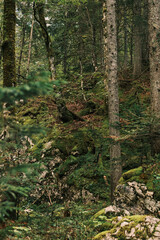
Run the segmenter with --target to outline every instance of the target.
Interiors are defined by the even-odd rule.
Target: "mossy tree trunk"
[[[110,136],[113,140],[113,142],[110,146],[110,150],[111,172],[111,201],[113,201],[113,194],[119,179],[120,178],[122,173],[121,156],[121,150],[120,143],[115,141],[114,140],[118,138],[120,136],[120,132],[116,126],[119,121],[119,104],[118,87],[117,66],[117,39],[116,18],[116,9],[115,11],[116,5],[116,0],[106,0],[107,14],[107,48],[107,59],[106,71],[108,86],[108,95],[109,117],[109,132]]]
[[[15,26],[16,22],[15,7],[15,0],[4,0],[4,12],[3,31],[3,43],[2,47],[3,51],[3,86],[6,87],[11,87],[16,85],[16,76],[15,57]]]

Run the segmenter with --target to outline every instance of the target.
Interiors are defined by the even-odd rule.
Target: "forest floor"
[[[28,201],[22,199],[19,210],[19,219],[16,221],[8,221],[0,226],[0,230],[2,238],[7,240],[16,239],[32,239],[36,240],[40,239],[67,240],[88,240],[93,238],[97,233],[93,225],[91,218],[96,212],[107,206],[110,202],[110,188],[109,145],[111,141],[108,137],[108,120],[106,94],[103,83],[103,77],[99,75],[94,76],[86,76],[84,84],[85,97],[87,98],[87,102],[83,99],[83,95],[80,86],[80,82],[76,81],[63,86],[62,94],[68,109],[81,117],[85,121],[73,121],[65,123],[60,120],[55,102],[53,96],[39,97],[29,100],[26,104],[17,109],[14,118],[23,126],[39,126],[40,134],[33,134],[33,138],[34,146],[29,149],[29,153],[39,162],[48,167],[47,182],[44,176],[44,187],[42,183],[42,189],[47,185],[51,187],[51,199],[47,192],[40,201],[34,200],[37,198],[30,197]],[[129,74],[126,78],[121,74],[120,77],[120,117],[122,138],[120,139],[122,150],[122,162],[124,171],[135,168],[147,163],[148,159],[152,161],[149,156],[150,147],[150,139],[145,137],[150,130],[148,111],[150,100],[149,86],[147,76],[144,75],[139,79],[132,81]],[[89,201],[82,199],[74,200],[75,195],[80,195],[83,189],[94,196]],[[59,184],[65,182],[65,188],[60,190],[64,200],[56,199],[56,194],[53,188],[59,189]],[[53,185],[52,171],[60,183]],[[53,168],[49,166],[57,156],[60,160],[54,163]],[[55,156],[55,150],[59,154]],[[36,204],[31,203],[36,202]]]
[[[20,218],[16,221],[7,221],[4,225],[0,227],[1,235],[2,239],[10,240],[13,239],[23,239],[46,240],[89,240],[93,238],[98,232],[93,228],[93,222],[91,218],[97,212],[106,206],[106,202],[100,202],[85,204],[81,202],[77,203],[73,202],[70,205],[69,209],[65,210],[65,205],[53,204],[53,206],[50,206],[42,204],[39,206],[33,206],[32,209],[28,209],[28,214],[24,211],[20,211]]]

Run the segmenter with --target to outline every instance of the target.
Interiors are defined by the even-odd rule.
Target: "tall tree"
[[[138,76],[141,72],[142,68],[142,28],[141,9],[141,1],[137,0],[134,0],[133,8],[134,18],[134,67],[133,72],[134,76]]]
[[[6,87],[10,87],[15,85],[16,83],[16,76],[15,57],[15,26],[16,22],[15,5],[15,0],[4,0],[4,12],[3,31],[3,43],[2,47],[3,51],[3,86]]]
[[[110,136],[113,140],[113,142],[110,147],[111,172],[111,200],[113,200],[113,194],[117,184],[122,172],[121,157],[121,152],[120,143],[115,141],[114,140],[118,138],[120,136],[120,132],[116,126],[119,121],[119,103],[118,88],[117,67],[117,39],[116,18],[116,10],[115,12],[116,4],[116,0],[106,0],[107,14],[107,64],[106,68],[108,85],[108,94],[109,116],[109,132]]]
[[[38,3],[34,4],[34,15],[36,19],[39,23],[42,30],[43,37],[45,41],[45,44],[47,52],[47,56],[49,64],[49,70],[51,74],[51,79],[54,80],[55,80],[55,72],[54,59],[54,55],[53,51],[52,42],[47,29],[47,26],[44,13],[44,3],[40,2],[36,2]]]
[[[160,1],[152,0],[148,0],[149,6],[149,45],[150,43],[149,50],[150,71],[151,95],[151,104],[152,112],[156,118],[160,118],[160,32],[159,28],[160,24]],[[153,149],[154,153],[160,153],[160,140],[158,136],[157,135],[157,127],[154,127],[153,132],[154,136],[153,143]]]

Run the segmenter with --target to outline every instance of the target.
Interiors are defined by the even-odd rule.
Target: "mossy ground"
[[[18,221],[14,222],[9,221],[5,223],[5,228],[0,230],[0,239],[12,239],[14,240],[19,239],[23,239],[46,240],[52,239],[55,240],[61,239],[82,240],[82,239],[91,240],[97,234],[97,230],[92,228],[92,224],[91,218],[98,209],[102,208],[103,203],[101,202],[93,203],[88,205],[81,202],[75,203],[71,202],[69,208],[69,215],[65,216],[65,205],[55,204],[52,206],[45,205],[37,206],[31,206],[33,211],[29,214],[27,214],[23,211],[20,212],[20,217]],[[8,237],[5,238],[6,233]]]

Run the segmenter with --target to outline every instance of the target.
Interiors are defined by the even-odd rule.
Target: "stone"
[[[125,222],[122,222],[120,226],[123,227],[127,225],[129,225],[129,223],[124,221]]]
[[[146,196],[150,197],[154,197],[153,196],[154,193],[151,191],[147,191]]]
[[[153,236],[154,234],[154,237],[159,237],[160,240],[160,232],[159,231],[155,231],[157,232],[154,232]]]
[[[160,223],[158,226],[157,224],[155,231],[160,232]]]

